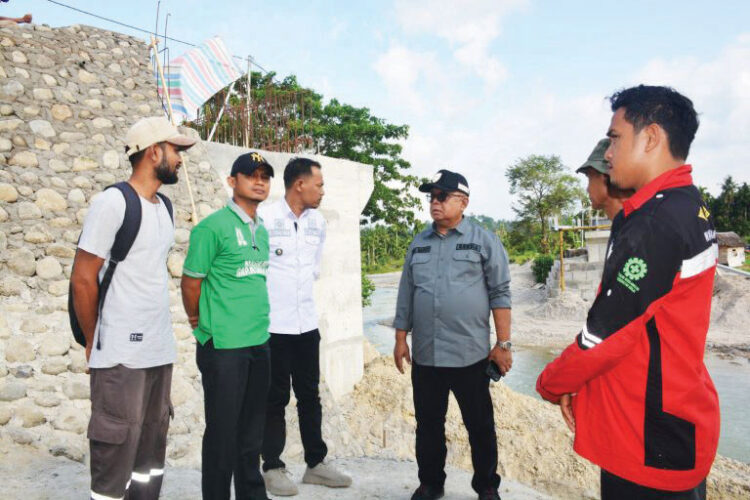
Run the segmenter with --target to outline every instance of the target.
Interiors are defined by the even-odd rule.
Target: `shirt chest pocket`
[[[415,285],[426,284],[432,280],[434,273],[430,264],[432,257],[432,253],[417,253],[412,255],[410,263],[413,281]]]
[[[451,280],[455,282],[474,282],[482,278],[483,274],[482,259],[481,254],[472,250],[460,251],[454,253],[451,260]]]

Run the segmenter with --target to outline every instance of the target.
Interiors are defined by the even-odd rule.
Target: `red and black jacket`
[[[536,389],[544,399],[557,403],[563,394],[576,394],[573,400],[576,429],[574,448],[577,453],[610,472],[638,484],[653,488],[675,491],[693,488],[707,476],[717,450],[720,422],[718,395],[703,361],[718,250],[713,221],[691,179],[691,166],[685,165],[659,176],[626,201],[623,210],[613,222],[601,284],[584,326],[574,342],[539,375]]]

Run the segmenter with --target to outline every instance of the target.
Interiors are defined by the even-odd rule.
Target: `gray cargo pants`
[[[121,365],[103,369],[92,369],[90,374],[92,413],[88,429],[88,437],[90,441],[91,495],[92,500],[126,499],[131,500],[158,499],[164,471],[167,433],[171,411],[170,394],[172,375],[172,364],[142,369],[130,369]]]

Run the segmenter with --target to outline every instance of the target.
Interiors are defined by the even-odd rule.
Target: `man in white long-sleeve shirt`
[[[262,454],[264,475],[268,492],[278,496],[291,496],[299,493],[296,485],[290,478],[280,457],[286,441],[285,409],[290,399],[290,380],[295,392],[304,456],[307,467],[302,482],[333,487],[348,487],[352,480],[323,461],[328,453],[321,434],[322,411],[319,396],[319,349],[320,337],[313,296],[313,282],[319,275],[321,255],[326,232],[326,221],[317,209],[324,194],[321,166],[318,162],[304,158],[292,158],[284,171],[285,197],[267,207],[261,207],[260,212],[269,234],[270,246],[270,264],[267,281],[271,309],[270,313],[271,355],[272,373]]]

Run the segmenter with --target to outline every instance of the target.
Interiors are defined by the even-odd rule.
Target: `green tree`
[[[538,224],[541,232],[540,239],[541,252],[545,254],[550,252],[548,219],[553,216],[560,215],[574,207],[577,200],[583,198],[582,190],[576,178],[568,173],[558,156],[531,155],[519,160],[507,169],[506,176],[510,184],[510,193],[518,197],[518,203],[514,204],[513,209],[522,219],[533,220]]]

